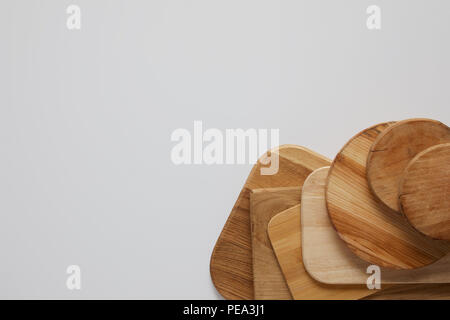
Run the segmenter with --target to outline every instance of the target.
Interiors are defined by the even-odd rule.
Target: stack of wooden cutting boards
[[[382,123],[364,130],[352,138],[341,150],[332,161],[308,149],[294,145],[284,145],[263,156],[253,168],[223,229],[212,253],[210,268],[213,284],[225,299],[449,299],[450,293],[450,128],[438,121],[427,119],[410,119],[397,122]],[[278,157],[278,173],[271,175],[262,175],[261,170],[268,162],[267,157],[273,158],[274,152]]]

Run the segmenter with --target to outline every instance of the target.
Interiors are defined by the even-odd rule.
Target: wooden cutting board
[[[436,239],[450,240],[450,143],[433,146],[425,150],[420,153],[409,163],[404,172],[400,181],[399,188],[399,201],[401,210],[416,229],[424,234]]]
[[[338,154],[332,164],[328,175],[326,196],[328,212],[332,222],[339,235],[354,253],[364,260],[379,266],[400,269],[410,269],[422,267],[430,264],[441,258],[450,251],[450,243],[434,240],[419,233],[412,227],[404,216],[380,204],[375,198],[369,188],[366,176],[366,164],[370,148],[379,134],[391,124],[383,123],[372,127],[361,132],[351,139]]]
[[[268,228],[269,235],[272,246],[293,298],[297,300],[313,300],[317,299],[324,300],[336,300],[341,299],[350,300],[362,298],[377,292],[377,290],[370,290],[365,286],[336,286],[323,284],[313,279],[307,272],[302,262],[301,233],[300,204],[277,214],[270,222]]]
[[[280,213],[273,218],[269,224],[268,230],[271,241],[282,270],[294,299],[357,299],[359,298],[372,300],[387,299],[418,299],[422,300],[441,299],[450,299],[450,284],[421,284],[393,285],[390,287],[384,285],[382,290],[368,292],[360,286],[339,286],[323,284],[312,279],[306,272],[302,263],[300,238],[301,240],[300,213],[300,204]],[[376,292],[368,296],[371,292]]]
[[[262,176],[259,169],[263,166],[262,162],[267,163],[263,157],[253,168],[217,241],[211,257],[210,269],[212,281],[220,294],[227,299],[253,299],[253,281],[249,205],[250,189],[289,186],[301,186],[309,173],[316,169],[330,164],[329,160],[324,157],[305,148],[293,145],[284,145],[279,148],[279,170],[277,174],[270,176]],[[397,286],[396,291],[386,290],[386,297],[396,299],[409,299],[445,298],[450,297],[450,287],[431,287],[427,285]],[[383,299],[383,292],[369,296]]]
[[[378,199],[392,210],[399,211],[398,198],[398,192],[399,182],[404,170],[410,161],[420,152],[434,145],[450,142],[450,128],[438,121],[427,119],[408,119],[396,123],[391,126],[378,135],[371,147],[369,153],[367,160],[367,176],[371,190]]]
[[[291,300],[292,298],[271,245],[268,234],[268,223],[275,215],[282,211],[299,204],[301,199],[301,187],[288,187],[286,188],[260,189],[252,190],[250,197],[250,212],[251,222],[252,244],[253,277],[254,283],[254,298],[257,300]]]
[[[302,231],[302,244],[303,262],[308,273],[316,280],[327,284],[366,284],[370,274],[366,273],[370,263],[364,261],[355,255],[338,236],[331,223],[326,209],[325,192],[326,183],[329,167],[316,169],[306,180],[302,189],[301,211]],[[433,264],[422,268],[409,270],[399,270],[384,268],[380,268],[381,284],[430,283],[450,283],[450,254],[448,254]]]
[[[262,175],[260,170],[267,162],[267,156],[261,158],[253,168],[229,216],[213,250],[210,263],[210,271],[212,280],[219,293],[226,299],[254,299],[252,257],[252,244],[250,224],[250,203],[249,198],[251,189],[278,187],[302,186],[304,181],[313,170],[331,164],[329,159],[305,148],[293,145],[283,145],[273,152],[279,155],[279,171],[273,175]]]

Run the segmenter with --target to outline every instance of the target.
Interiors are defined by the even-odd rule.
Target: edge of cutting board
[[[301,187],[281,187],[277,188],[272,188],[256,189],[252,190],[250,200],[250,210],[252,241],[252,260],[253,266],[254,296],[256,300],[292,300],[293,298],[284,277],[270,240],[269,227],[271,219],[279,213],[292,207],[300,204],[302,189]]]

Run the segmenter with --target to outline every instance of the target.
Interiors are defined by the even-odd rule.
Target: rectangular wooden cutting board
[[[292,295],[296,300],[315,300],[313,299],[330,300],[338,299],[349,300],[360,299],[377,292],[377,290],[370,290],[365,286],[332,286],[323,284],[316,281],[308,274],[302,262],[300,205],[297,205],[278,214],[270,221],[268,228],[268,232],[272,246],[284,275]]]
[[[284,187],[301,187],[304,181],[311,172],[320,167],[330,165],[330,160],[325,157],[303,147],[292,145],[284,145],[272,151],[279,155],[279,168],[277,173],[273,175],[262,175],[260,169],[265,166],[267,156],[263,157],[253,168],[233,208],[217,241],[211,256],[210,267],[211,278],[218,292],[226,299],[254,299],[253,271],[252,258],[252,244],[250,224],[250,190],[261,188]]]
[[[271,245],[268,234],[268,223],[278,213],[300,203],[301,197],[301,187],[288,187],[286,188],[258,189],[252,191],[250,198],[250,210],[251,224],[252,246],[253,278],[254,282],[254,298],[257,300],[285,300],[292,299],[291,295]]]
[[[311,299],[349,299],[382,300],[390,299],[397,300],[429,300],[450,299],[450,284],[415,284],[382,286],[382,290],[368,292],[368,289],[353,285],[347,286],[327,285],[314,280],[306,272],[304,267],[301,267],[302,263],[301,254],[301,244],[293,245],[293,243],[298,243],[301,238],[300,232],[300,204],[278,214],[271,221],[269,227],[269,237],[278,243],[273,247],[276,254],[282,270],[294,299],[310,300]]]

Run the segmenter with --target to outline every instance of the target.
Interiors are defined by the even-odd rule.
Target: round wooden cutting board
[[[450,251],[450,243],[432,239],[423,235],[413,228],[404,216],[380,204],[370,190],[366,177],[366,166],[369,150],[379,134],[393,123],[384,123],[372,127],[361,132],[351,139],[338,154],[332,163],[327,180],[326,198],[327,202],[327,209],[333,224],[339,235],[354,253],[366,261],[379,266],[400,269],[410,269],[422,267],[435,262]]]
[[[369,182],[369,187],[378,199],[392,210],[399,211],[398,198],[398,194],[399,182],[402,176],[404,170],[410,161],[420,152],[434,145],[450,142],[450,128],[438,121],[427,119],[409,119],[398,122],[382,132],[377,138],[371,146],[367,160],[367,178]]]
[[[450,143],[433,146],[423,151],[413,158],[405,170],[399,185],[399,203],[402,211],[414,227],[424,234],[436,239],[450,240]]]

